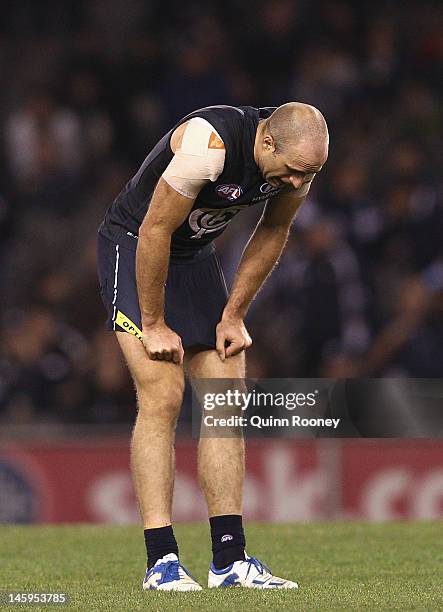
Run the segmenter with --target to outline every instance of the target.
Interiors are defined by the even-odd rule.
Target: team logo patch
[[[254,203],[272,198],[283,190],[284,186],[273,187],[273,186],[266,182],[260,185],[259,191],[260,189],[260,194],[252,198],[252,202]]]
[[[270,184],[266,182],[260,186],[260,192],[265,194],[268,193],[274,189]]]
[[[264,194],[269,194],[272,192],[277,192],[281,191],[283,187],[281,186],[274,187],[268,183],[266,182],[260,186],[260,192]]]
[[[223,184],[216,187],[215,191],[219,196],[229,200],[229,201],[233,201],[239,198],[243,194],[242,189],[240,185],[234,184]]]
[[[216,232],[223,229],[231,220],[239,212],[243,209],[249,207],[246,203],[245,205],[235,205],[221,210],[206,208],[200,209],[196,209],[189,215],[188,222],[191,228],[195,233],[190,237],[194,239],[200,239],[204,234],[209,233]]]

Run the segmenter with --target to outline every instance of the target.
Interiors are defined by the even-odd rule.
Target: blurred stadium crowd
[[[159,137],[183,114],[209,104],[275,106],[292,99],[318,105],[330,123],[331,154],[297,219],[284,256],[252,308],[247,322],[255,343],[248,353],[250,377],[443,376],[443,218],[441,176],[442,106],[438,104],[443,50],[439,2],[416,2],[272,0],[251,3],[234,0],[201,3],[151,0],[19,0],[2,6],[0,67],[4,85],[0,91],[0,120],[2,139],[0,196],[0,422],[129,422],[134,418],[134,392],[112,335],[104,332],[105,313],[100,300],[95,272],[95,240],[97,227],[107,207]],[[217,245],[229,281],[259,211],[253,210],[237,217]]]

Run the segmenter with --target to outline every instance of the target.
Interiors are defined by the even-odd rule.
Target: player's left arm
[[[291,224],[306,195],[300,195],[289,187],[273,198],[267,203],[262,216],[246,246],[242,255],[231,292],[220,322],[217,328],[217,350],[222,358],[237,354],[251,345],[252,341],[244,325],[243,321],[250,305],[279,259],[287,240]],[[225,341],[231,342],[225,350]]]

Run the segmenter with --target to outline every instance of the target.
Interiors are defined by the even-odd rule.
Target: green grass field
[[[298,525],[249,524],[247,528],[248,552],[268,563],[275,574],[297,580],[301,586],[298,591],[262,591],[239,589],[210,590],[194,593],[141,592],[141,583],[144,571],[145,553],[139,528],[114,526],[0,527],[0,591],[44,592],[69,592],[71,603],[57,608],[88,611],[103,610],[125,611],[142,610],[236,611],[265,610],[372,610],[443,610],[443,523],[424,523],[367,524],[359,523],[329,523]],[[176,532],[181,548],[181,560],[204,587],[210,555],[209,534],[207,525],[190,524],[176,527]],[[0,606],[4,610],[48,610],[48,606],[6,606]]]

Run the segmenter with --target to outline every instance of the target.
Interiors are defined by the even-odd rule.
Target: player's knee
[[[136,383],[139,413],[142,416],[160,418],[166,421],[175,420],[179,413],[183,399],[184,385],[184,381],[178,381],[156,380],[149,380],[139,381]]]

